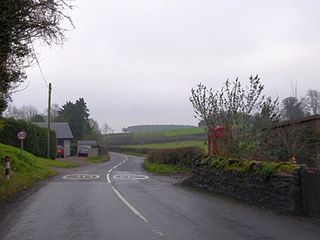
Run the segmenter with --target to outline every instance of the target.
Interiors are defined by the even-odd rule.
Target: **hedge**
[[[0,143],[17,147],[20,148],[20,140],[18,140],[16,135],[19,131],[23,130],[27,133],[27,137],[24,141],[24,150],[25,150],[37,156],[42,157],[47,157],[47,129],[41,128],[31,123],[21,120],[16,120],[12,118],[7,118],[5,119],[0,119],[3,121],[4,127],[0,128]],[[56,154],[56,135],[54,131],[50,129],[50,158],[55,160]]]
[[[190,167],[193,165],[193,161],[204,153],[202,151],[200,148],[194,147],[182,147],[184,148],[164,149],[160,149],[154,150],[148,153],[148,161],[152,163],[155,162],[163,164],[181,165],[183,166]]]

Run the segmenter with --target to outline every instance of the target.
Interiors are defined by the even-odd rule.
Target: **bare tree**
[[[238,78],[231,82],[227,79],[220,91],[206,88],[206,86],[200,83],[197,88],[191,90],[192,95],[190,100],[195,110],[195,117],[205,122],[208,128],[214,127],[220,125],[224,126],[226,130],[225,134],[225,138],[228,143],[225,146],[224,154],[235,155],[240,158],[252,151],[256,145],[261,143],[257,139],[260,134],[259,130],[271,126],[272,121],[278,118],[276,110],[278,104],[277,99],[273,101],[270,97],[262,96],[262,92],[264,88],[258,76],[250,76],[248,86],[243,87]]]
[[[319,114],[320,112],[320,92],[316,90],[312,89],[309,89],[306,95],[302,100],[303,103],[306,109],[312,113],[314,115]]]
[[[103,134],[109,134],[107,133],[111,132],[111,128],[107,123],[103,123],[102,130]]]
[[[292,120],[301,118],[305,116],[303,109],[302,102],[297,99],[298,98],[292,97],[288,97],[282,100],[282,107],[281,114],[283,119],[286,120]]]
[[[37,115],[38,115],[38,111],[36,107],[32,105],[23,106],[20,108],[18,108],[12,105],[10,105],[4,114],[6,118],[7,117],[11,117],[16,119],[20,119],[28,121],[32,121],[33,118]]]
[[[101,134],[101,132],[98,122],[92,118],[89,118],[89,125],[91,129],[91,131],[97,134]]]

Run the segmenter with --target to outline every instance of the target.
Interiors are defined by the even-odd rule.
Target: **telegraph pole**
[[[47,144],[47,157],[49,160],[50,156],[50,129],[51,113],[51,83],[49,83],[48,101],[48,117],[47,124],[48,122],[47,131],[47,137],[48,135]]]

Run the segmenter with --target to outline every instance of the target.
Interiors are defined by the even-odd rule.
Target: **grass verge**
[[[125,151],[122,153],[129,155],[131,155],[141,157],[147,157],[147,154],[141,153],[130,151]]]
[[[0,144],[0,202],[4,202],[8,200],[14,196],[20,191],[25,189],[31,186],[33,182],[46,179],[51,176],[55,175],[57,173],[50,167],[57,167],[66,168],[75,167],[78,165],[71,163],[63,162],[39,158],[25,151],[21,160],[20,157],[20,149],[11,146]],[[5,168],[4,157],[8,155],[11,159],[10,179],[9,180],[5,178]]]
[[[100,156],[94,157],[89,157],[88,160],[90,163],[99,163],[106,162],[110,160],[110,158],[109,154],[105,154]]]
[[[144,169],[149,172],[159,174],[171,174],[184,173],[188,171],[189,170],[185,167],[178,165],[163,164],[157,163],[152,163],[146,160],[144,162]]]

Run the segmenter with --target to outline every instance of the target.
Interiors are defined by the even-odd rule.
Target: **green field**
[[[124,146],[131,145],[148,144],[168,142],[203,141],[205,141],[206,137],[205,129],[201,127],[195,127],[191,128],[187,128],[163,131],[148,132],[140,133],[131,133],[111,134],[105,136],[105,140],[109,146],[120,146],[120,145]]]
[[[138,137],[149,136],[163,136],[167,137],[176,136],[190,135],[199,134],[205,134],[205,129],[201,127],[196,127],[192,128],[187,128],[171,130],[164,131],[160,131],[143,133],[136,133],[134,134]]]
[[[20,159],[20,149],[11,146],[0,144],[0,202],[6,201],[14,196],[18,192],[32,185],[32,182],[45,179],[56,174],[56,172],[50,168],[53,167],[60,167],[64,168],[77,167],[77,164],[70,163],[39,158],[25,151],[23,154],[23,159]],[[8,181],[4,176],[5,170],[4,160],[5,156],[9,156],[11,159],[11,169],[10,173],[11,177]]]
[[[160,149],[171,148],[190,147],[194,147],[205,148],[204,141],[179,141],[175,142],[159,143],[150,144],[132,145],[126,145],[122,147],[124,147],[140,149]]]

